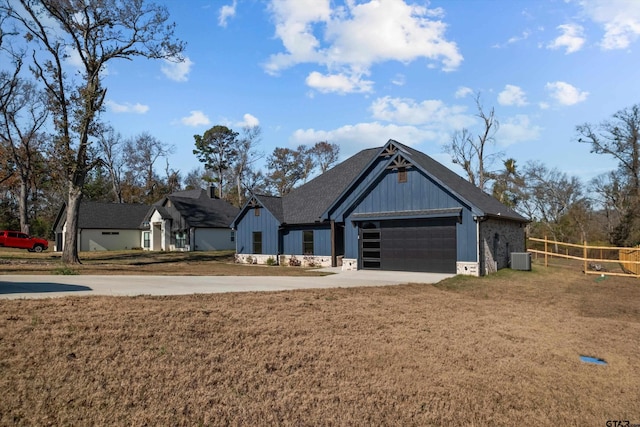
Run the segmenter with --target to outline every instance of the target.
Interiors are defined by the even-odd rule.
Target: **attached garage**
[[[437,219],[388,220],[364,222],[360,227],[360,250],[361,268],[400,271],[416,271],[446,273],[456,273],[457,258],[456,233],[456,226],[457,222],[455,218],[439,218]]]
[[[278,244],[268,253],[262,252],[259,256],[285,261],[282,257],[295,257],[308,265],[318,265],[329,257],[333,266],[342,265],[342,270],[361,269],[431,272],[455,274],[483,275],[508,266],[509,253],[525,250],[524,226],[526,219],[425,154],[390,139],[383,147],[362,151],[281,198],[255,196],[243,208],[233,224],[244,243],[238,246],[238,255],[252,254],[249,237],[255,233],[273,235]],[[257,222],[252,211],[257,206],[270,212],[275,222]],[[313,250],[304,249],[309,242],[313,242]]]

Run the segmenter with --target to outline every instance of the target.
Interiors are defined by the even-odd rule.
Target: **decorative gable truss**
[[[394,158],[392,160],[386,168],[392,170],[407,169],[413,166],[413,164],[403,156],[399,154]]]
[[[248,202],[248,206],[252,208],[257,208],[262,207],[262,206],[259,201],[254,197],[256,196],[252,196]]]

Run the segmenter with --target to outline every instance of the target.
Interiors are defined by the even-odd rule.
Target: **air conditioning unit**
[[[531,253],[526,252],[522,253],[518,253],[514,252],[515,253],[511,253],[511,259],[510,263],[511,265],[511,269],[515,270],[530,271],[531,269]]]

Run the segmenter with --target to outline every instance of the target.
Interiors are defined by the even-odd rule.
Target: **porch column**
[[[331,233],[331,263],[332,267],[337,267],[336,243],[336,238],[335,234],[336,232],[335,221],[331,219],[330,223],[331,229],[330,235]]]

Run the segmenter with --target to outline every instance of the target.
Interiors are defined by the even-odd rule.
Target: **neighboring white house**
[[[143,247],[141,241],[142,231],[141,226],[150,206],[141,204],[131,204],[109,203],[89,201],[83,201],[80,205],[78,220],[78,251],[85,251],[125,250]],[[66,205],[61,208],[54,226],[56,237],[54,251],[62,251],[65,243],[66,225]]]
[[[78,220],[78,251],[94,251],[140,249],[158,251],[196,251],[229,250],[235,249],[235,237],[230,225],[239,210],[225,201],[211,196],[211,192],[200,189],[172,193],[153,205],[109,203],[89,201],[81,202]],[[66,205],[61,208],[54,225],[56,238],[54,251],[62,251],[65,243],[66,223]]]
[[[141,247],[146,250],[185,251],[195,251],[226,250],[235,249],[235,235],[229,226],[240,210],[225,201],[215,197],[212,193],[201,189],[172,193],[153,205],[149,210],[143,222],[143,226]]]

